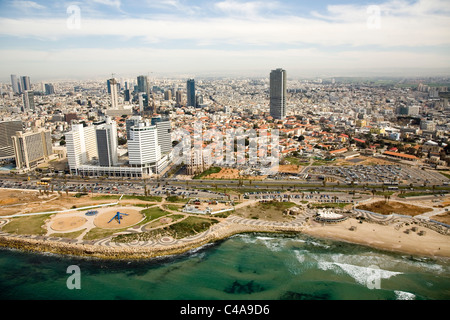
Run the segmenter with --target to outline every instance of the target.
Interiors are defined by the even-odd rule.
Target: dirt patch
[[[87,221],[85,218],[81,217],[67,217],[65,218],[59,218],[54,221],[51,225],[51,229],[55,231],[67,231],[71,230],[76,229],[84,225]]]
[[[301,166],[295,165],[279,165],[279,170],[277,170],[281,173],[289,173],[296,174],[300,172],[302,168]]]
[[[94,223],[97,227],[105,229],[113,229],[126,228],[132,226],[137,223],[143,219],[143,215],[139,211],[130,209],[125,209],[120,208],[113,210],[107,211],[101,214],[95,218]],[[116,216],[117,212],[128,215],[122,215],[119,223],[117,219],[113,219],[114,216]]]
[[[285,209],[295,206],[295,204],[286,202],[272,202],[274,203],[268,202],[270,203],[258,203],[253,205],[240,208],[236,210],[235,215],[241,216],[245,218],[255,219],[260,219],[270,221],[284,222],[291,221],[293,218],[290,216],[284,215],[283,213]]]
[[[387,202],[383,201],[379,201],[368,204],[361,205],[356,208],[360,209],[365,210],[385,215],[389,215],[394,213],[403,215],[414,216],[422,214],[428,212],[433,211],[433,209],[429,208],[420,207],[409,204],[407,204],[400,202],[391,201]]]
[[[226,179],[224,180],[231,179],[237,179],[256,180],[262,180],[266,178],[266,176],[246,176],[240,175],[240,171],[238,169],[228,168],[221,168],[221,171],[217,173],[212,173],[205,177],[205,179]]]
[[[447,212],[445,213],[431,217],[432,220],[436,220],[436,221],[444,223],[450,225],[450,212]]]

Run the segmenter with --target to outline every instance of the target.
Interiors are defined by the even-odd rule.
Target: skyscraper
[[[160,145],[161,149],[161,153],[167,153],[171,152],[172,148],[171,131],[171,123],[169,119],[168,118],[154,117],[156,118],[152,118],[151,123],[152,125],[156,125],[157,129],[158,139],[158,144]]]
[[[14,150],[13,146],[12,137],[14,135],[19,131],[23,131],[22,121],[19,120],[15,121],[0,121],[0,159],[6,159],[14,157]]]
[[[98,157],[96,134],[95,127],[93,126],[83,127],[83,124],[72,124],[72,130],[65,134],[66,138],[67,156],[69,167],[72,173],[77,173],[77,169],[82,165]]]
[[[284,119],[286,115],[286,102],[287,86],[287,82],[286,71],[282,69],[271,70],[270,79],[270,115],[275,119]]]
[[[196,103],[195,84],[195,80],[193,79],[188,79],[187,82],[187,106],[189,106],[196,107]]]
[[[35,110],[34,93],[33,91],[24,91],[23,96],[23,111],[31,110]]]
[[[20,89],[19,85],[20,87],[19,81],[17,77],[17,75],[11,75],[11,81],[12,89],[14,93],[20,93]]]
[[[177,107],[181,107],[182,103],[182,92],[178,90],[176,92],[176,105]]]
[[[48,95],[55,94],[55,90],[53,84],[45,84],[45,91],[46,95]]]
[[[111,109],[113,110],[117,110],[119,109],[118,98],[118,87],[116,79],[115,80],[114,78],[109,80],[110,85],[111,101]],[[123,106],[122,107],[123,109]]]
[[[146,76],[142,76],[142,75],[137,77],[138,87],[138,92],[143,92],[141,93],[149,94],[149,88],[148,77]]]
[[[157,127],[151,125],[148,120],[139,122],[138,124],[130,128],[130,138],[128,141],[129,164],[133,167],[141,167],[144,174],[150,174],[158,171],[158,163],[161,159],[161,149],[158,143]]]
[[[17,169],[25,169],[29,170],[34,168],[42,162],[47,160],[52,153],[52,146],[51,131],[41,129],[40,131],[23,133],[22,131],[17,132],[12,138],[13,143]]]
[[[21,92],[23,92],[31,90],[31,86],[30,77],[28,76],[21,76],[20,80]]]
[[[108,117],[105,123],[101,125],[96,128],[96,134],[98,155],[99,165],[103,167],[111,167],[117,165],[118,161],[118,154],[117,150],[118,144],[118,139],[116,122],[112,120]]]

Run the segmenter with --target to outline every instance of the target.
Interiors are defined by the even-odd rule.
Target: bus
[[[37,182],[37,185],[42,185],[47,186],[51,183],[52,179],[50,178],[41,178],[41,180]]]

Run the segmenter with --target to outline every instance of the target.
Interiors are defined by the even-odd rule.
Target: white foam
[[[394,292],[396,295],[396,299],[399,300],[415,300],[415,295],[411,293],[402,291],[394,291]]]
[[[319,269],[324,270],[331,270],[339,274],[345,273],[352,277],[356,282],[362,285],[367,285],[370,278],[372,280],[374,276],[378,277],[380,280],[387,279],[397,275],[402,274],[401,272],[395,272],[387,270],[380,269],[374,266],[359,266],[350,264],[331,262],[322,261],[321,263],[319,260],[318,265]]]

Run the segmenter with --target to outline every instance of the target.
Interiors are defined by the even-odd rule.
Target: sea
[[[387,252],[343,242],[319,239],[305,235],[250,233],[237,235],[213,244],[207,245],[180,255],[146,260],[110,261],[42,253],[31,253],[8,249],[0,249],[0,300],[298,300],[450,300],[450,261],[446,259],[434,259]]]

